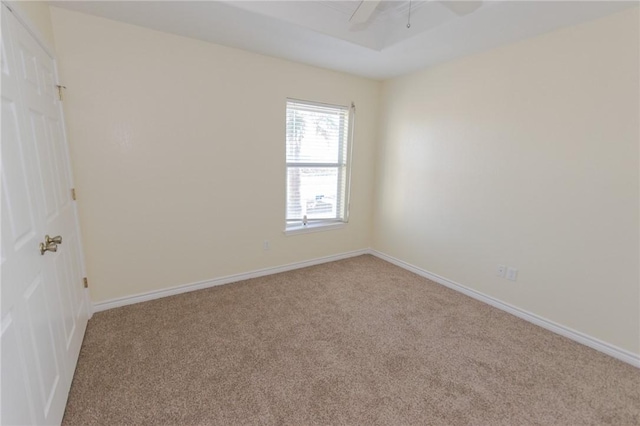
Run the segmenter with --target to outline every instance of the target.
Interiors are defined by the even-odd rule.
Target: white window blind
[[[346,222],[348,213],[349,152],[350,140],[350,108],[346,106],[336,106],[288,99],[286,111],[286,156],[287,178],[286,188],[287,194],[286,218],[287,228],[327,223]]]

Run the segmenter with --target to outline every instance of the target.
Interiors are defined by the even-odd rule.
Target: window
[[[286,197],[286,226],[288,230],[315,228],[347,222],[348,218],[349,174],[350,118],[353,107],[329,105],[289,99],[286,108],[286,166],[287,170]]]

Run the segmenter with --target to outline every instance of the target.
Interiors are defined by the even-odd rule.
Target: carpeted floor
[[[640,425],[640,370],[368,255],[97,313],[89,322],[63,423],[67,425],[176,424],[234,424],[428,425]]]

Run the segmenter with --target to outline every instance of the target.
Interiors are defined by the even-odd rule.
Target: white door
[[[2,198],[0,317],[1,349],[1,392],[0,421],[3,425],[24,424],[57,424],[61,422],[88,318],[88,304],[82,284],[82,259],[75,207],[70,194],[71,180],[61,107],[57,94],[55,64],[53,60],[4,4],[2,10],[1,68],[2,74],[2,141],[0,174]],[[42,256],[39,245],[47,236],[62,236],[62,243],[57,246],[57,252],[47,251]]]

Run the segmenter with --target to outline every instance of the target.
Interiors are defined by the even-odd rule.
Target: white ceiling
[[[394,77],[449,60],[610,14],[620,10],[639,5],[637,1],[485,1],[473,12],[463,16],[458,15],[439,1],[411,0],[411,27],[407,28],[409,1],[381,1],[371,18],[364,24],[352,25],[349,21],[361,0],[236,1],[49,1],[55,6],[86,13],[166,32],[190,37],[280,58],[378,79]]]

